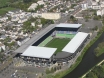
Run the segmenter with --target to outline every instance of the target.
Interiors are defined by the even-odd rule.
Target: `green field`
[[[15,10],[15,8],[8,7],[0,9],[0,15],[2,15],[8,12],[8,11]]]
[[[13,3],[23,1],[21,0],[0,0],[0,8],[8,7],[8,5],[13,4]]]
[[[8,4],[9,0],[0,0],[0,7],[6,6]]]
[[[71,39],[62,39],[56,38],[52,40],[46,45],[46,47],[57,48],[57,52],[56,50],[55,54],[59,52],[61,52],[61,51],[66,45],[70,40]]]

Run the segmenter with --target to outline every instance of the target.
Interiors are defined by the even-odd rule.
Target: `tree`
[[[87,23],[89,20],[89,16],[85,16],[84,18]]]
[[[54,72],[54,68],[52,66],[51,71],[52,74]]]
[[[23,0],[24,3],[27,3],[33,1],[31,0]]]
[[[95,12],[92,14],[95,16],[97,16],[97,13]]]
[[[96,26],[92,29],[93,31],[96,30],[97,31],[98,30],[98,26]]]
[[[68,19],[69,23],[71,20],[72,23],[76,23],[78,20],[72,15],[71,14],[69,21]]]
[[[48,73],[49,75],[50,71],[47,67],[46,72],[47,75]]]
[[[74,19],[76,18],[72,15],[71,14],[70,19],[74,20],[72,19]]]
[[[99,20],[99,17],[98,16],[94,16],[93,19],[94,20]]]

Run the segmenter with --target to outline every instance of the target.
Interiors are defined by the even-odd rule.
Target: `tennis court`
[[[59,52],[61,52],[61,51],[67,44],[70,40],[71,39],[64,39],[56,38],[50,41],[50,42],[46,44],[46,48],[47,47],[57,48],[57,52],[56,50],[55,54]]]

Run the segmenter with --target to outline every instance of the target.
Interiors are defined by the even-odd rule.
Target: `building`
[[[104,3],[101,3],[101,8],[104,8]]]
[[[101,6],[99,5],[96,5],[92,6],[92,9],[97,9],[95,10],[101,9]]]
[[[0,42],[0,53],[2,50],[5,51],[5,45]]]
[[[82,24],[67,24],[61,23],[63,24],[53,24],[47,27],[39,33],[26,42],[20,47],[16,50],[15,49],[15,53],[16,53],[26,61],[33,61],[36,65],[36,63],[39,64],[44,62],[45,64],[51,62],[55,61],[56,62],[67,62],[74,57],[75,57],[75,56],[79,51],[80,53],[80,51],[85,44],[85,43],[87,40],[89,36],[89,34],[87,33],[81,32],[77,32],[79,28],[80,28]],[[58,49],[56,48],[42,47],[38,46],[39,44],[49,36],[52,35],[50,36],[57,34],[57,33],[66,34],[75,34],[74,38],[72,38],[70,42],[64,47],[63,46],[62,52],[58,53],[59,54],[54,55],[54,52]]]
[[[5,16],[0,18],[0,22],[5,22],[5,21],[9,19],[7,18],[9,17]]]
[[[57,49],[58,48],[52,48],[44,47],[34,46],[30,46],[25,50],[26,51],[21,54],[21,55],[27,58],[28,57],[32,58],[30,57],[35,58],[33,59],[39,61],[40,60],[44,62],[46,62],[46,58],[48,62],[49,61],[52,62],[50,61],[54,58],[52,57],[54,53]]]
[[[35,10],[37,8],[38,4],[36,3],[35,3],[31,4],[31,6],[27,9],[30,10]]]
[[[51,19],[56,20],[61,18],[61,17],[60,13],[42,13],[42,18],[49,19]]]
[[[20,46],[30,39],[29,37],[25,37],[23,38],[18,38],[17,40],[17,44]]]
[[[37,4],[42,5],[46,4],[42,1],[38,1]]]
[[[98,2],[97,1],[87,0],[85,1],[81,4],[82,10],[85,10],[91,8],[91,9],[95,9],[95,10],[101,9],[103,7],[103,4],[102,3],[101,4],[98,4]],[[102,4],[102,5],[101,4]]]
[[[87,10],[88,8],[88,3],[83,3],[81,4],[82,10]]]
[[[99,15],[103,16],[104,14],[104,8],[100,8],[102,9],[97,10],[96,14],[97,12],[97,17]]]
[[[18,21],[19,19],[19,18],[15,16],[13,17],[12,17],[11,21]]]

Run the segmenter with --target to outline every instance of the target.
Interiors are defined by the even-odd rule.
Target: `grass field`
[[[8,7],[0,9],[0,15],[2,15],[8,12],[8,11],[15,10],[15,8]]]
[[[47,44],[46,47],[57,48],[57,51],[54,53],[57,54],[58,52],[62,52],[61,51],[66,45],[70,40],[71,39],[60,39],[56,38],[54,39]]]
[[[2,8],[11,4],[16,2],[23,1],[21,0],[0,0],[0,7]]]
[[[2,7],[8,4],[9,0],[0,0],[0,7]]]

